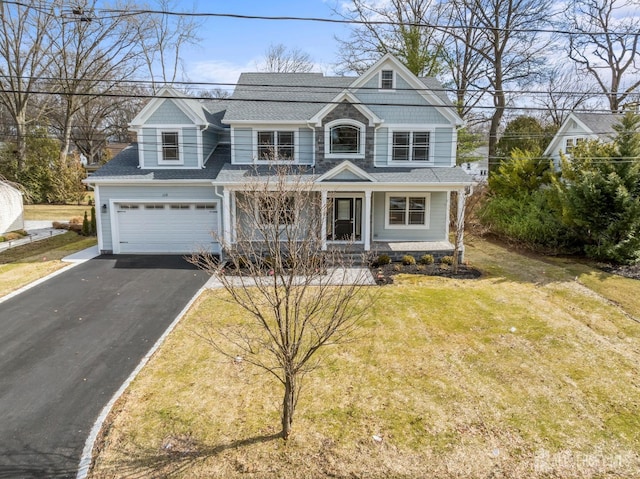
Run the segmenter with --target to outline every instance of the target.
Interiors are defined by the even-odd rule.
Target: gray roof
[[[574,112],[573,115],[587,126],[594,134],[605,137],[615,134],[613,126],[619,122],[623,115],[611,113],[582,113]]]
[[[459,167],[405,168],[395,167],[397,168],[363,168],[376,182],[385,184],[422,183],[435,185],[440,184],[453,184],[457,183],[470,184],[472,179]],[[246,182],[255,177],[268,178],[273,177],[278,174],[278,167],[267,165],[252,166],[242,165],[232,165],[225,162],[216,181],[224,183],[239,183]],[[298,166],[291,172],[297,175],[308,176],[309,181],[314,181],[330,169],[320,167]],[[343,182],[353,182],[351,179]],[[334,182],[343,180],[329,181]]]
[[[216,178],[224,163],[230,160],[230,145],[219,145],[209,159],[204,168],[200,169],[172,169],[168,168],[160,169],[141,169],[137,167],[139,163],[137,143],[132,143],[107,163],[99,169],[88,179],[90,183],[92,179],[127,180],[212,180]]]
[[[325,76],[320,73],[242,73],[229,103],[224,119],[226,121],[305,121],[310,119],[337,96],[350,87],[357,77],[343,77]],[[430,90],[447,106],[452,105],[441,84],[435,78],[419,78],[423,84]]]

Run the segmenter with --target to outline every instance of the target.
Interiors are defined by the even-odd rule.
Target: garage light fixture
[[[101,209],[102,211],[102,213],[106,213],[107,211],[107,204],[105,204],[107,203],[103,204]]]

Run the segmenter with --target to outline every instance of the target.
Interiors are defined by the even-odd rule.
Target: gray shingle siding
[[[155,125],[169,124],[174,125],[192,124],[194,122],[170,99],[165,99],[164,101],[156,110],[147,121],[146,124]]]

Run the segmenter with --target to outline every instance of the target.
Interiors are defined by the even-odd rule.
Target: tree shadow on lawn
[[[235,450],[250,446],[269,442],[281,439],[280,433],[241,439],[213,446],[201,444],[190,435],[173,435],[165,438],[160,448],[150,448],[138,447],[139,452],[127,452],[127,459],[106,467],[102,472],[113,472],[122,478],[160,478],[169,477],[187,471],[197,463],[217,456],[229,450]]]

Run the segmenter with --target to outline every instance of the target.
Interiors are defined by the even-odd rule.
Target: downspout
[[[218,190],[219,186],[215,185],[214,186],[214,195],[216,195],[220,200],[220,202],[221,206],[224,202],[224,198],[222,194],[218,192]],[[220,259],[223,260],[223,249],[224,248],[220,247]],[[219,230],[223,228],[223,227],[220,223],[219,226]],[[223,209],[221,209],[220,211],[221,215],[223,213]]]

